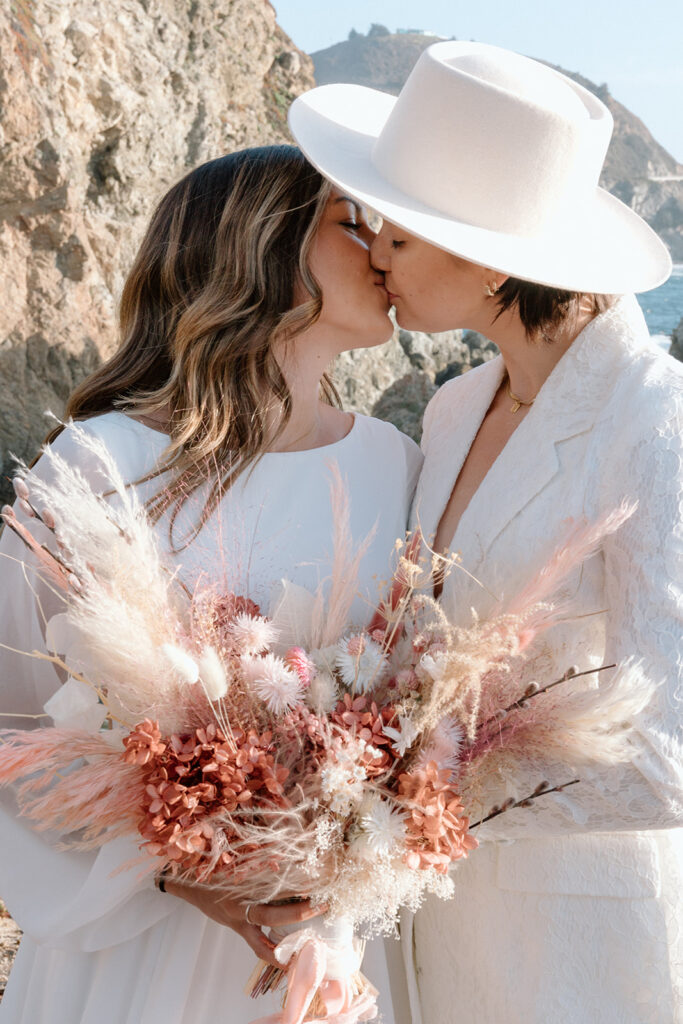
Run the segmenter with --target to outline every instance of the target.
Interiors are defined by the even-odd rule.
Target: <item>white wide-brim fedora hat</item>
[[[638,215],[597,185],[614,124],[609,110],[596,96],[570,79],[543,64],[501,48],[478,43],[450,41],[433,44],[423,52],[398,97],[357,85],[328,85],[313,89],[294,100],[289,113],[290,130],[310,162],[340,189],[414,235],[470,261],[519,278],[569,290],[611,294],[652,289],[666,280],[671,271],[671,258],[660,238]]]

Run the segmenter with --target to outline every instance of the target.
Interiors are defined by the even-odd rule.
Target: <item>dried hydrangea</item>
[[[396,761],[398,756],[392,745],[391,739],[384,731],[386,725],[396,721],[396,713],[392,704],[379,709],[374,702],[368,703],[367,697],[361,696],[352,699],[350,694],[344,694],[343,700],[339,702],[330,718],[334,723],[363,741],[368,745],[362,758],[369,778],[374,778],[389,770]]]
[[[408,820],[405,862],[412,869],[432,868],[439,873],[446,873],[452,862],[463,857],[478,846],[477,840],[469,832],[469,819],[465,814],[459,795],[452,787],[450,770],[440,770],[435,762],[430,762],[425,766],[399,776],[399,797],[410,811]]]
[[[139,829],[148,852],[170,862],[182,871],[194,870],[198,878],[202,878],[207,860],[211,857],[216,869],[228,869],[233,863],[233,855],[225,848],[215,857],[215,847],[218,837],[212,818],[220,814],[224,823],[225,815],[249,807],[285,806],[284,787],[288,770],[274,761],[272,734],[236,731],[229,742],[214,722],[189,734],[163,737],[156,722],[147,720],[137,725],[124,740],[126,763],[143,766],[145,792]]]

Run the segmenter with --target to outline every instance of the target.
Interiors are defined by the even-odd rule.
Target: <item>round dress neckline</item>
[[[318,453],[328,453],[332,451],[337,451],[344,445],[356,436],[358,427],[361,420],[367,418],[361,414],[352,412],[353,421],[349,430],[342,438],[329,444],[306,449],[287,451],[272,451],[264,452],[259,461],[281,457],[309,456]],[[123,412],[113,410],[110,412],[123,416],[126,421],[149,435],[155,436],[166,445],[169,440],[169,433],[153,428]]]

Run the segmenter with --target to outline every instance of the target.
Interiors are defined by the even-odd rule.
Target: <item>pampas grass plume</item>
[[[198,681],[200,673],[199,668],[196,661],[180,647],[174,644],[168,643],[163,643],[160,649],[171,668],[178,678],[183,682],[189,685],[193,685]]]
[[[198,663],[199,676],[207,696],[212,702],[220,700],[227,693],[228,683],[226,671],[218,654],[213,647],[205,647]]]

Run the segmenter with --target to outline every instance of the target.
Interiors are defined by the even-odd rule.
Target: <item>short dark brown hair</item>
[[[496,299],[499,309],[497,316],[512,308],[516,308],[529,340],[541,340],[551,343],[557,331],[569,320],[578,315],[580,303],[584,300],[590,300],[594,316],[604,312],[612,303],[613,299],[611,295],[588,293],[565,290],[509,277],[496,293]]]

